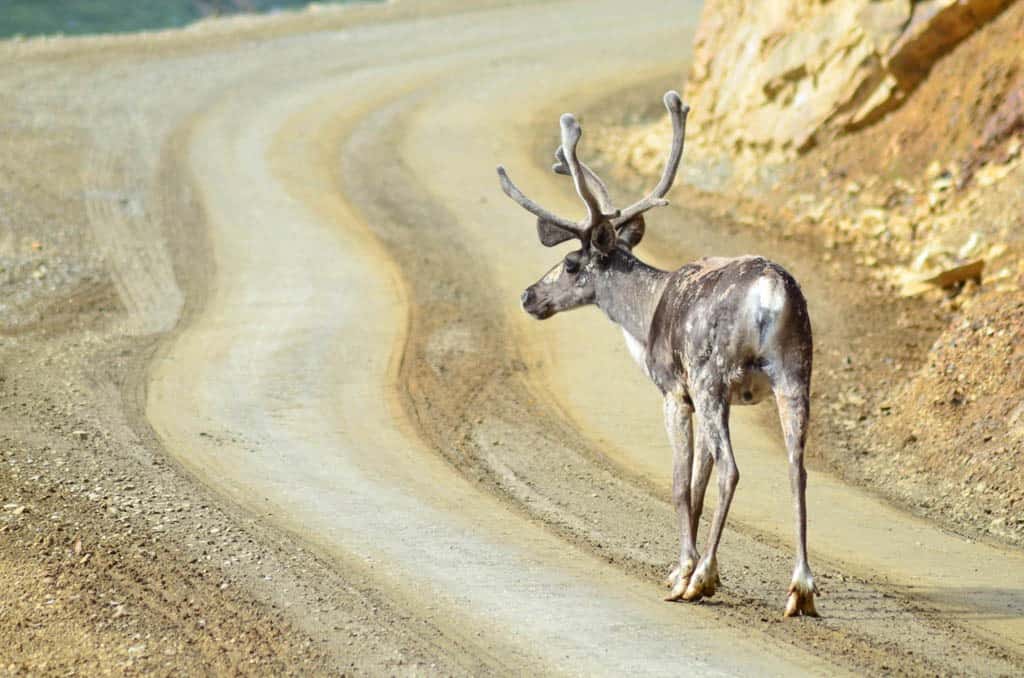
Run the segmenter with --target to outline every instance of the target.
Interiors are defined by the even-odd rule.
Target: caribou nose
[[[525,307],[531,302],[533,297],[532,290],[528,288],[521,295],[521,306]]]

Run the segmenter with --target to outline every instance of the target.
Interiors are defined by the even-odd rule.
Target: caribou
[[[623,210],[613,207],[606,184],[577,156],[582,131],[574,115],[561,116],[561,145],[556,151],[555,173],[570,176],[587,213],[579,223],[556,215],[528,198],[511,180],[503,166],[497,169],[503,193],[535,216],[540,242],[549,248],[574,239],[581,244],[521,294],[522,309],[539,320],[563,311],[594,304],[622,329],[629,351],[663,395],[665,424],[673,452],[672,499],[678,515],[680,554],[664,584],[671,589],[665,600],[696,601],[713,596],[721,585],[716,554],[739,477],[730,438],[729,419],[731,405],[753,405],[773,393],[787,450],[796,524],[796,562],[786,601],[784,616],[817,616],[813,597],[817,591],[807,557],[804,449],[807,432],[812,361],[812,334],[806,301],[796,280],[780,266],[760,256],[706,257],[671,272],[643,263],[632,251],[645,234],[645,212],[668,203],[665,198],[674,181],[683,150],[688,108],[674,90],[663,97],[673,125],[673,139],[660,181],[648,195]],[[712,467],[716,469],[719,498],[702,558],[697,550],[697,532]]]

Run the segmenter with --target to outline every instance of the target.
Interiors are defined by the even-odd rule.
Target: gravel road
[[[425,662],[414,671],[595,674],[1016,673],[1024,664],[1024,555],[945,532],[815,468],[809,479],[811,555],[823,592],[820,621],[780,619],[792,558],[790,502],[782,441],[760,411],[735,414],[732,429],[742,478],[720,556],[724,587],[714,600],[698,605],[662,603],[658,586],[676,551],[667,486],[671,461],[656,393],[630,361],[618,331],[596,311],[580,311],[538,325],[518,309],[518,294],[558,256],[536,244],[531,218],[500,194],[493,166],[503,162],[533,198],[571,216],[580,211],[566,181],[545,170],[564,109],[585,116],[615,92],[682,74],[700,6],[689,2],[666,16],[661,2],[586,2],[390,5],[271,18],[219,21],[154,37],[7,44],[24,66],[8,79],[50,84],[19,95],[19,105],[40,115],[63,105],[87,132],[82,213],[125,309],[121,332],[156,342],[148,360],[139,363],[136,419],[183,476],[267,534],[284,535],[325,565],[373,591],[385,612],[366,624],[394,632],[365,653],[412,647]],[[667,267],[708,252],[732,255],[758,244],[689,213],[683,205],[651,214],[646,256]],[[310,600],[332,583],[293,565],[290,574],[312,592],[293,598],[278,590],[290,620],[344,656],[349,639],[330,631]],[[827,286],[807,267],[801,274],[823,342],[841,342],[844,330]]]

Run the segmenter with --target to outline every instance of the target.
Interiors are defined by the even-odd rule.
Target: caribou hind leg
[[[696,543],[700,520],[703,510],[705,497],[713,466],[713,460],[711,451],[707,445],[698,445],[694,451],[690,476],[690,508],[689,513],[690,529],[689,533],[694,543],[693,555],[688,558],[681,558],[680,564],[675,567],[665,581],[665,585],[674,590],[665,600],[676,600],[682,597],[696,563],[699,559],[699,553],[696,549]],[[722,584],[716,572],[714,584],[716,588]],[[676,595],[679,584],[683,584],[683,590]],[[693,563],[687,567],[682,564],[692,559]],[[679,576],[682,571],[686,572],[683,578]],[[675,495],[675,479],[674,481],[674,499]],[[681,508],[677,504],[677,511]]]
[[[672,601],[680,599],[686,590],[699,557],[696,548],[696,524],[691,515],[691,475],[693,464],[692,408],[681,393],[668,393],[665,398],[664,409],[666,430],[673,450],[673,485],[672,500],[677,512],[679,524],[680,554],[678,562],[664,582],[671,590],[664,600]]]
[[[695,453],[691,478],[691,530],[695,540],[697,538],[700,518],[703,512],[705,496],[713,465],[713,459],[710,450],[705,446],[700,446]]]
[[[729,431],[729,404],[725,389],[721,392],[708,390],[696,399],[696,411],[699,429],[698,442],[704,449],[701,454],[710,454],[714,461],[718,483],[719,501],[713,518],[706,551],[693,573],[683,598],[690,601],[713,597],[720,582],[717,563],[717,552],[729,509],[740,476],[733,454]]]
[[[817,591],[808,561],[806,543],[807,522],[806,511],[806,472],[803,459],[809,413],[809,388],[805,385],[796,390],[797,395],[790,395],[783,391],[776,391],[776,399],[789,460],[791,486],[795,515],[796,539],[796,562],[784,615],[788,617],[801,615],[819,617],[814,604],[814,595]]]

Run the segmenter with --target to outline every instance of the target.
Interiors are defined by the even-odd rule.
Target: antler
[[[550,212],[525,196],[519,188],[512,182],[503,166],[499,165],[497,170],[502,188],[506,195],[512,199],[525,209],[543,220],[572,233],[578,237],[582,235],[583,229],[576,223],[558,216]]]
[[[668,204],[664,197],[672,186],[682,154],[684,145],[686,121],[690,106],[684,105],[678,92],[672,90],[666,93],[663,100],[672,119],[673,127],[673,139],[671,149],[660,181],[648,196],[621,211],[619,217],[613,221],[613,225],[618,226],[652,208]]]
[[[525,196],[519,188],[512,182],[503,166],[499,166],[497,170],[503,191],[522,207],[538,217],[538,233],[543,245],[552,246],[573,237],[585,241],[591,228],[605,219],[616,218],[620,212],[610,209],[607,188],[594,172],[582,164],[576,155],[576,147],[581,136],[581,130],[575,118],[570,113],[561,117],[561,129],[562,145],[556,155],[563,173],[571,175],[577,191],[587,208],[588,215],[585,221],[578,223],[562,218],[547,210]]]
[[[580,170],[591,190],[599,200],[601,212],[610,217],[618,216],[618,211],[612,205],[606,185],[593,170],[584,163],[579,161]],[[552,165],[552,172],[571,177],[571,172],[565,156],[564,150],[560,145],[555,154],[557,162]]]
[[[580,161],[575,150],[582,134],[578,122],[572,114],[564,114],[560,120],[562,144],[556,152],[557,163],[551,168],[557,173],[571,175],[577,192],[587,208],[587,220],[578,223],[558,216],[526,197],[511,180],[503,166],[498,166],[497,170],[503,191],[522,207],[538,217],[537,226],[539,236],[543,245],[552,246],[571,238],[577,238],[585,243],[589,242],[592,229],[603,222],[608,222],[617,229],[653,207],[668,204],[664,197],[672,186],[683,151],[686,118],[689,110],[676,91],[668,91],[663,100],[673,120],[673,142],[661,179],[651,193],[640,201],[621,211],[613,208],[606,186],[594,171]]]
[[[566,113],[560,118],[562,144],[561,146],[577,192],[585,204],[588,212],[588,217],[585,228],[590,229],[601,221],[603,216],[600,202],[592,191],[589,183],[584,176],[576,151],[576,147],[581,137],[581,129],[573,114]]]

